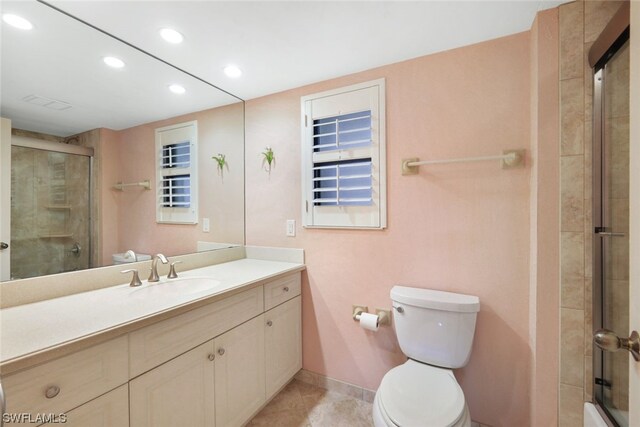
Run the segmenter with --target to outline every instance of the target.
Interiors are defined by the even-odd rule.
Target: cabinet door
[[[216,353],[215,374],[215,391],[216,427],[239,426],[245,423],[262,405],[265,401],[265,371],[264,348],[264,314],[253,319],[225,333],[214,340]]]
[[[265,313],[265,329],[266,391],[269,398],[274,394],[294,376],[302,367],[301,297],[299,296],[270,310]]]
[[[51,426],[57,424],[63,423],[65,427],[125,427],[129,426],[129,407],[128,386],[125,384],[110,392],[76,408],[64,415],[64,420],[60,418],[56,422],[46,423],[45,426]]]
[[[215,423],[214,398],[214,352],[213,339],[130,381],[130,427],[173,427],[178,426],[201,427],[213,427]]]

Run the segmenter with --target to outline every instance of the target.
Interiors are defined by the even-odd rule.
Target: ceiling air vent
[[[40,106],[54,110],[63,111],[72,108],[71,104],[65,102],[44,97],[35,95],[30,95],[23,98],[22,100],[28,103]]]

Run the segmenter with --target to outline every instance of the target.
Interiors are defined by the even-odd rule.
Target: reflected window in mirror
[[[191,160],[197,157],[197,121],[188,122],[155,129],[156,141],[158,197],[157,208],[157,222],[162,223],[193,224],[198,223],[197,199],[198,191],[197,162]]]

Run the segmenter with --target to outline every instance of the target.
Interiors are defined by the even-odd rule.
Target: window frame
[[[197,120],[185,122],[157,128],[154,130],[155,138],[155,155],[156,187],[157,189],[154,202],[156,207],[156,222],[162,224],[188,224],[193,225],[198,224],[198,131]],[[188,208],[168,207],[163,207],[161,202],[163,195],[162,191],[163,181],[167,175],[163,174],[162,161],[162,155],[163,147],[177,142],[162,143],[162,133],[190,127],[190,150],[189,155],[190,160],[189,167],[183,169],[184,174],[189,174],[190,205]]]
[[[386,171],[386,119],[385,96],[385,78],[374,80],[308,95],[301,97],[301,130],[302,222],[304,228],[353,229],[360,229],[381,230],[387,228]],[[374,200],[370,206],[315,206],[313,202],[313,169],[314,165],[313,126],[314,120],[323,118],[319,116],[313,117],[311,107],[314,100],[347,95],[349,92],[377,89],[376,101],[377,105],[370,104],[371,111],[372,145],[370,149],[372,165],[372,196]],[[362,148],[336,150],[339,161],[362,157],[358,153]],[[324,117],[346,115],[356,111],[350,111],[342,112],[337,107],[335,113]]]

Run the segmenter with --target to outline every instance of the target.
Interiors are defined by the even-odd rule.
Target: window
[[[157,202],[157,222],[162,223],[196,224],[198,219],[197,202],[197,122],[193,121],[161,128],[155,130],[156,150],[156,164],[157,170],[156,174]]]
[[[303,223],[305,227],[350,228],[386,228],[385,123],[384,96],[384,79],[381,79],[340,89],[302,97],[302,147]]]

